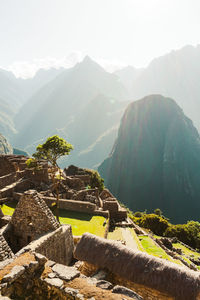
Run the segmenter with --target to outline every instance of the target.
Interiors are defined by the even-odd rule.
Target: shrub
[[[26,164],[28,168],[37,168],[38,167],[38,163],[36,159],[32,158],[28,158],[30,159],[26,160]]]
[[[98,188],[100,192],[103,191],[104,187],[104,180],[97,171],[92,170],[88,170],[87,168],[86,172],[90,175],[90,184],[91,188],[95,188],[96,187]]]
[[[168,221],[161,217],[157,215],[153,214],[144,214],[138,221],[140,226],[144,228],[150,229],[153,233],[157,235],[161,235],[162,236],[168,227],[169,225]]]
[[[162,211],[158,208],[154,210],[154,214],[159,215],[157,216],[162,216]]]
[[[170,237],[176,237],[177,239],[190,246],[193,248],[200,248],[200,223],[198,222],[192,221],[188,221],[187,224],[170,225],[166,230],[165,232],[165,236]]]

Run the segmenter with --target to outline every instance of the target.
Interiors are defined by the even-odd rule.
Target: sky
[[[138,67],[146,67],[153,58],[164,55],[174,49],[178,49],[186,45],[196,45],[200,43],[200,20],[199,16],[200,6],[200,0],[0,0],[0,66],[7,69],[26,75],[40,67],[57,66],[63,65],[68,66],[82,59],[83,55],[88,55],[105,65],[115,66],[131,65]]]

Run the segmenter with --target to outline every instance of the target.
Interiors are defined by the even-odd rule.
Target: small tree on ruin
[[[39,144],[36,149],[36,152],[32,155],[35,159],[39,160],[43,159],[50,163],[52,167],[52,170],[51,177],[53,185],[52,184],[53,190],[57,191],[56,192],[56,217],[59,223],[59,191],[62,174],[61,170],[58,165],[57,160],[62,156],[69,155],[71,150],[73,150],[73,146],[65,140],[57,135],[53,136],[48,138],[47,139],[43,144]]]

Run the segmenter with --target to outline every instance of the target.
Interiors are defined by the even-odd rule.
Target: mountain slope
[[[185,46],[185,47],[153,60],[148,67],[144,69],[138,78],[133,77],[132,94],[133,99],[138,99],[150,94],[161,94],[167,97],[171,97],[176,100],[187,115],[191,118],[195,125],[200,131],[200,120],[199,116],[200,106],[200,87],[199,83],[200,73],[200,44],[196,47],[190,46]]]
[[[200,138],[190,119],[185,116],[179,106],[171,99],[158,95],[150,95],[141,100],[131,103],[126,110],[122,119],[118,134],[118,137],[111,154],[99,167],[99,172],[105,179],[106,184],[116,196],[132,210],[143,210],[147,209],[151,211],[158,207],[175,222],[182,222],[191,219],[199,220],[200,199]]]
[[[24,102],[23,104],[31,97],[40,89],[49,82],[56,78],[59,75],[64,71],[64,68],[54,69],[56,68],[52,68],[50,69],[39,69],[33,78],[21,79],[23,78],[16,78],[16,82],[21,89],[22,92],[24,96]]]
[[[18,110],[24,100],[24,96],[22,91],[16,80],[15,76],[10,72],[0,69],[0,99],[2,99],[6,102],[16,111]]]
[[[86,57],[82,63],[78,63],[74,68],[64,71],[52,81],[37,92],[24,106],[16,118],[16,125],[19,132],[14,142],[15,146],[22,148],[29,146],[41,139],[58,132],[67,126],[84,108],[87,104],[99,94],[103,94],[108,97],[111,97],[117,100],[120,99],[126,99],[126,90],[120,82],[117,76],[107,72],[96,63],[92,61],[89,57]]]
[[[132,89],[133,82],[141,75],[144,69],[141,68],[141,69],[134,68],[133,66],[128,66],[114,72],[120,79],[123,84],[128,90]]]
[[[117,131],[119,127],[120,120],[126,107],[128,104],[128,102],[120,102],[111,98],[107,97],[103,95],[98,95],[84,107],[79,113],[75,115],[73,120],[66,127],[63,131],[63,134],[66,134],[66,139],[69,139],[75,148],[72,154],[66,159],[62,163],[63,167],[67,164],[73,164],[78,165],[82,167],[94,168],[104,160],[110,152],[115,139],[117,135]]]

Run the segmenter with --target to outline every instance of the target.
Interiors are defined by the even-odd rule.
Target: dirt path
[[[121,228],[121,231],[124,239],[126,243],[126,246],[131,248],[135,250],[138,250],[137,242],[134,239],[129,229],[127,228]]]

